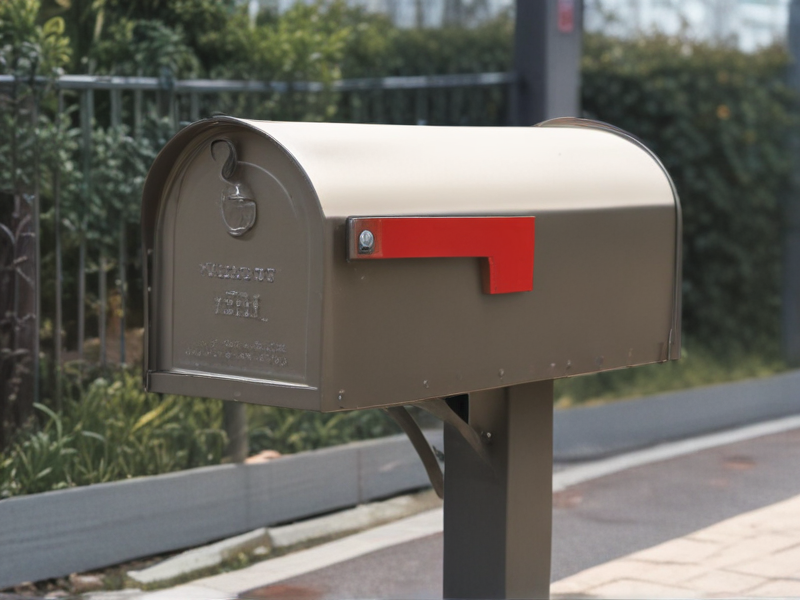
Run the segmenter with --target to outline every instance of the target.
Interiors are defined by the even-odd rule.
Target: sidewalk
[[[551,595],[553,599],[591,598],[659,598],[800,597],[800,495],[791,499],[730,519],[693,533],[587,570],[552,584]],[[246,596],[247,591],[272,585],[299,575],[426,535],[442,532],[442,509],[437,509],[317,547],[260,563],[245,569],[202,579],[166,590],[151,592],[100,593],[87,595],[87,600],[219,600]]]
[[[159,591],[145,592],[130,590],[119,592],[101,592],[83,595],[87,600],[219,600],[235,598],[247,591],[266,586],[393,546],[441,532],[443,524],[443,510],[439,508],[365,531],[322,545],[258,563],[246,568],[196,580],[190,583]]]
[[[551,584],[552,598],[800,597],[800,493],[793,477],[797,472],[800,416],[673,443],[555,471],[553,483],[556,491],[575,487],[592,508],[570,518],[609,520],[627,519],[625,527],[614,531],[629,537],[659,521],[659,509],[670,515],[669,496],[684,497],[680,510],[707,510],[710,495],[693,497],[690,491],[702,486],[723,491],[727,496],[754,493],[779,477],[791,492],[703,521],[642,545],[626,546],[633,549],[615,553],[605,530],[587,528],[588,521],[575,530],[587,536],[573,542],[573,553],[555,556],[554,572],[564,573],[565,560],[572,560],[585,547],[605,550],[608,562],[590,568],[566,570],[574,574]],[[249,598],[295,598],[299,588],[313,594],[314,600],[322,600],[340,585],[349,586],[352,579],[391,568],[391,561],[364,567],[376,555],[406,556],[420,552],[424,544],[441,546],[442,511],[441,507],[305,550],[257,563],[245,569],[200,579],[168,589],[153,592],[133,591],[86,594],[86,600],[147,600]],[[375,590],[414,588],[414,598],[440,598],[441,564],[428,567],[422,584],[419,570],[398,588],[373,588],[367,598],[393,597],[393,592]],[[668,502],[659,504],[653,496],[650,510],[607,510],[602,507],[620,502],[620,493],[637,507],[654,494]],[[674,487],[674,479],[689,466],[696,470],[693,477],[680,479],[690,487]],[[339,584],[319,584],[333,573]],[[770,468],[759,475],[757,463]],[[612,495],[602,496],[602,489],[614,489]],[[749,481],[753,488],[741,487],[740,481]],[[661,484],[647,482],[655,476]]]
[[[800,495],[786,501],[735,517],[691,534],[589,569],[555,583],[551,587],[551,597],[556,598],[669,598],[800,597]]]

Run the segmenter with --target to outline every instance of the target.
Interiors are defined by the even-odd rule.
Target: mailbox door
[[[319,387],[322,235],[319,205],[310,186],[292,160],[273,140],[230,124],[194,137],[174,164],[164,187],[155,239],[153,309],[158,339],[151,340],[150,387],[155,390],[305,408],[318,408],[316,391]]]

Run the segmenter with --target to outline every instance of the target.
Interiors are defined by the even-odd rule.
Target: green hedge
[[[587,34],[584,47],[582,101],[586,115],[621,127],[640,137],[661,158],[675,183],[682,202],[684,221],[683,326],[688,339],[719,353],[740,352],[776,352],[779,338],[781,240],[781,197],[789,188],[790,162],[787,150],[787,131],[797,125],[792,109],[792,95],[782,82],[788,59],[786,52],[777,46],[750,55],[732,49],[659,37],[628,41]]]
[[[791,164],[787,148],[787,134],[797,123],[793,95],[783,82],[789,55],[778,46],[747,54],[732,48],[657,36],[624,41],[599,34],[586,34],[582,67],[582,104],[585,116],[612,123],[637,135],[661,158],[674,180],[682,202],[684,221],[683,323],[686,341],[728,358],[750,354],[777,355],[780,337],[781,223],[781,199],[789,194]],[[342,71],[344,76],[357,76],[510,70],[514,21],[505,15],[474,29],[457,28],[396,30],[374,19],[347,43]],[[483,117],[473,115],[475,91],[469,91],[470,100],[458,102],[462,90],[436,92],[447,98],[445,112],[431,111],[428,124],[505,124],[505,94],[496,88],[480,99]],[[397,94],[398,101],[387,103],[382,114],[388,122],[414,122],[412,95]],[[336,118],[351,118],[350,111],[341,109]],[[374,110],[361,113],[374,119]]]
[[[36,405],[38,421],[17,432],[8,448],[0,450],[0,500],[10,497],[212,465],[222,462],[228,440],[223,427],[222,401],[145,393],[138,369],[120,370],[103,377],[95,377],[100,371],[73,363],[68,366],[64,381],[66,391],[63,411],[57,412],[40,403]],[[323,413],[259,406],[248,406],[249,444],[252,453],[267,449],[287,454],[399,433],[399,429],[383,410]]]

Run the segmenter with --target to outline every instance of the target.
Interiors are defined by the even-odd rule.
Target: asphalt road
[[[585,569],[692,532],[726,519],[800,494],[800,429],[753,439],[634,468],[577,485],[554,495],[552,581],[558,580]],[[299,600],[381,598],[441,598],[442,538],[440,534],[389,548],[242,595],[246,598],[293,598]]]

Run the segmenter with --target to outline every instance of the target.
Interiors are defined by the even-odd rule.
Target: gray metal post
[[[231,401],[224,401],[223,406],[223,410],[224,428],[228,438],[228,444],[224,456],[234,463],[242,463],[247,458],[249,449],[247,431],[247,424],[246,407],[244,403]]]
[[[41,337],[40,333],[42,324],[41,295],[41,205],[40,187],[41,165],[40,141],[38,133],[39,129],[39,91],[34,85],[32,91],[33,106],[31,112],[31,119],[32,129],[35,137],[34,144],[33,211],[33,227],[35,240],[34,253],[35,274],[34,281],[34,304],[35,322],[33,336],[33,402],[40,402],[41,386],[40,359]]]
[[[63,271],[60,227],[61,223],[60,205],[61,201],[61,163],[57,161],[54,169],[53,176],[55,255],[55,316],[54,339],[55,385],[55,393],[56,407],[59,412],[62,407],[62,353],[63,341],[62,334],[63,326],[62,303],[62,277]],[[64,110],[64,98],[63,93],[60,89],[57,93],[57,102],[56,123],[59,145],[61,140],[62,130],[62,121]],[[60,144],[56,150],[60,153],[61,148]]]
[[[190,121],[194,122],[200,119],[200,97],[199,93],[194,92],[190,94]]]
[[[141,137],[142,133],[143,117],[143,91],[140,89],[134,89],[134,136],[137,138]]]
[[[517,79],[511,95],[511,113],[512,125],[532,125],[548,119],[564,116],[580,116],[580,61],[582,48],[583,16],[583,0],[516,0],[514,67]]]
[[[82,92],[80,106],[80,123],[82,136],[83,180],[82,189],[85,201],[88,202],[92,192],[91,187],[91,170],[92,132],[94,113],[94,101],[93,90],[87,89]],[[78,324],[78,350],[79,358],[83,359],[84,355],[85,329],[85,306],[86,284],[85,278],[86,258],[86,235],[89,221],[85,215],[81,217],[79,257]]]
[[[110,125],[115,128],[121,126],[122,116],[122,89],[112,89],[110,92]]]
[[[487,447],[490,464],[486,464],[453,427],[445,424],[444,574],[444,598],[549,598],[552,513],[552,469],[553,381],[545,381],[470,394],[468,422],[485,437],[491,433]]]
[[[790,364],[795,366],[800,365],[800,196],[800,137],[793,131],[790,143],[790,155],[795,165],[792,171],[793,179],[789,194],[784,200],[784,245],[782,303],[782,324],[783,352],[785,360]],[[800,92],[800,0],[792,0],[789,9],[789,20],[788,43],[790,53],[794,60],[789,62],[788,83],[796,92]]]
[[[119,364],[126,364],[126,333],[126,293],[127,289],[126,278],[126,235],[127,209],[124,205],[120,216],[118,246],[118,266],[119,280],[118,289],[120,297],[119,318],[120,335],[119,340]],[[122,125],[122,89],[112,89],[110,93],[111,103],[111,125],[115,130]]]
[[[173,131],[177,131],[177,124],[175,98],[175,81],[172,73],[170,69],[163,67],[161,71],[159,79],[159,89],[157,92],[158,116],[167,116]]]
[[[99,298],[98,309],[98,333],[100,348],[99,360],[102,367],[105,367],[107,363],[107,338],[106,334],[107,312],[107,263],[104,249],[101,249],[98,267],[98,294]]]

